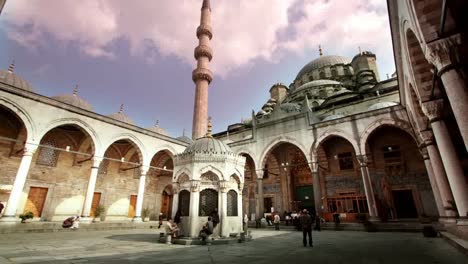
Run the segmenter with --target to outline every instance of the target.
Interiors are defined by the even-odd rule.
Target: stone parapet
[[[211,70],[204,68],[196,68],[192,73],[192,79],[195,83],[196,82],[199,80],[205,80],[209,82],[210,84],[213,79],[213,74]]]
[[[211,61],[213,56],[213,52],[212,48],[206,45],[200,45],[196,47],[194,51],[194,56],[197,60],[201,57],[206,57]]]
[[[209,38],[211,40],[213,36],[212,29],[212,27],[210,25],[202,24],[197,29],[196,33],[198,38],[199,38],[203,35],[207,35]]]

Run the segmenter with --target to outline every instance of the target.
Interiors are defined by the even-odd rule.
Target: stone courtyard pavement
[[[0,263],[185,263],[266,263],[270,264],[283,263],[423,263],[445,263],[450,264],[461,263],[468,264],[467,256],[458,251],[441,238],[425,238],[419,233],[375,233],[340,231],[330,231],[314,232],[314,248],[302,247],[302,233],[294,231],[252,230],[254,241],[227,245],[197,246],[165,245],[156,242],[159,236],[159,231],[149,229],[139,230],[107,231],[97,231],[87,232],[80,230],[74,232],[7,234],[1,235],[0,244]]]

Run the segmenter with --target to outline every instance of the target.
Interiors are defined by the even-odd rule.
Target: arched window
[[[181,214],[181,216],[189,216],[190,197],[190,192],[186,190],[182,190],[179,194],[178,209],[180,210]]]
[[[227,194],[227,216],[238,216],[238,206],[237,202],[238,202],[237,196],[237,192],[233,190],[230,190]]]
[[[350,75],[351,73],[348,67],[344,67],[344,75]]]
[[[212,189],[206,189],[200,192],[199,205],[199,216],[208,216],[213,212],[216,207],[217,210],[218,206],[218,192]]]
[[[331,68],[331,73],[332,77],[337,77],[338,76],[337,69],[335,68]]]
[[[53,149],[57,147],[57,145],[54,141],[50,140],[45,141],[47,142],[42,143],[43,146],[40,147],[40,151],[38,157],[36,161],[36,164],[41,165],[55,167],[58,159],[59,152],[55,149]]]
[[[319,75],[320,77],[320,79],[325,79],[326,77],[325,72],[324,71],[320,71]]]

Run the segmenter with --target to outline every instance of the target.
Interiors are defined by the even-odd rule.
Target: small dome
[[[112,114],[108,115],[108,117],[109,117],[116,120],[133,125],[134,125],[133,119],[132,121],[128,116],[123,113],[123,105],[121,105],[119,112]]]
[[[168,132],[166,130],[159,126],[159,121],[157,121],[155,125],[152,127],[148,128],[148,130],[149,130],[162,135],[169,136]]]
[[[75,87],[73,94],[69,95],[62,95],[51,97],[52,98],[58,101],[60,101],[67,104],[72,105],[76,107],[81,108],[88,111],[93,111],[92,108],[91,104],[90,104],[83,99],[81,98],[77,95],[77,87]]]
[[[294,103],[285,103],[280,105],[280,109],[288,113],[291,112],[299,112],[301,108],[302,107],[298,104]]]
[[[197,153],[204,154],[210,154],[208,153],[215,154],[232,154],[233,152],[230,147],[223,142],[214,138],[210,136],[200,138],[196,140],[189,146],[185,149],[183,153],[188,154],[193,154]]]
[[[176,139],[180,141],[184,141],[183,142],[191,144],[193,141],[192,139],[184,135],[176,138]]]
[[[9,66],[8,70],[0,70],[0,82],[4,83],[8,85],[13,86],[17,88],[31,92],[33,92],[33,89],[31,85],[25,80],[21,77],[15,74],[14,71],[14,63]]]
[[[328,121],[344,117],[344,115],[342,114],[336,114],[332,115],[326,117],[321,121]]]
[[[377,103],[376,103],[372,105],[368,108],[369,111],[393,106],[398,105],[398,103],[394,102],[379,102]]]
[[[328,55],[326,56],[322,56],[312,61],[303,67],[300,71],[296,77],[296,81],[298,79],[302,79],[302,76],[308,73],[313,71],[327,66],[331,66],[335,65],[342,64],[346,65],[351,63],[351,59],[345,57],[332,55]]]

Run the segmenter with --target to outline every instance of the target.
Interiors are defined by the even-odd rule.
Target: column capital
[[[419,150],[423,158],[423,160],[429,160],[429,157],[428,152],[426,147],[421,147]]]
[[[442,116],[444,104],[443,99],[437,99],[435,100],[429,101],[422,103],[422,109],[424,113],[429,119],[430,123],[440,120]]]
[[[139,168],[140,170],[140,176],[146,176],[146,175],[149,170],[149,166],[145,166],[143,165]]]
[[[422,142],[423,147],[426,147],[434,144],[434,136],[432,131],[430,130],[421,130],[419,134],[420,137]]]
[[[433,64],[437,67],[439,77],[450,68],[454,67],[459,61],[459,54],[458,47],[461,43],[461,34],[456,34],[445,38],[441,39],[431,42],[427,44],[427,51],[426,56],[427,60]]]
[[[363,167],[367,167],[368,163],[368,159],[367,155],[362,155],[362,154],[360,155],[356,155],[356,159],[358,160],[360,166]]]
[[[199,192],[200,190],[200,181],[198,180],[191,180],[191,183],[190,188],[191,192]]]
[[[222,193],[224,193],[228,192],[229,188],[229,182],[227,181],[221,181],[219,183],[220,185],[220,189]]]
[[[24,147],[23,148],[23,156],[31,156],[37,151],[38,147],[38,145],[30,143],[25,143]]]
[[[94,156],[91,159],[92,163],[92,167],[90,168],[93,168],[98,169],[100,165],[101,161],[102,163],[103,158]]]
[[[257,176],[257,180],[262,179],[263,179],[264,171],[263,170],[259,170],[259,172],[258,170],[256,174]]]
[[[310,167],[312,171],[312,173],[316,173],[318,172],[319,164],[317,161],[313,161],[310,163]]]
[[[239,193],[241,196],[244,188],[244,184],[242,181],[239,185]]]

